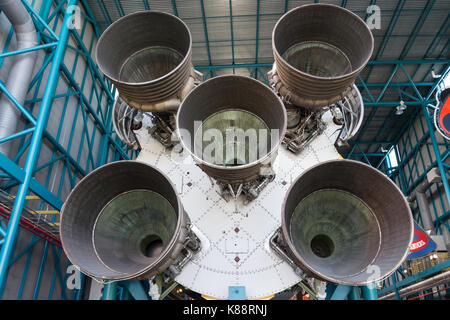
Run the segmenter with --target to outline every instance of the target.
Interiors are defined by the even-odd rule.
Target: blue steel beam
[[[376,287],[374,283],[372,283],[361,287],[362,295],[365,301],[366,300],[377,300],[378,298],[377,291]]]
[[[9,136],[5,137],[0,139],[0,144],[6,142],[23,136],[33,132],[35,128],[33,127],[28,129],[27,129]]]
[[[406,0],[400,0],[398,2],[388,26],[386,33],[385,33],[376,53],[373,60],[377,61],[379,59],[378,58],[382,56],[388,42],[393,31],[404,6],[406,2]],[[365,79],[366,83],[370,77],[372,70],[373,72],[373,67],[371,67]]]
[[[384,95],[390,83],[398,70],[399,64],[396,64],[394,69],[393,71],[389,77],[384,87],[375,102],[368,102],[364,103],[365,108],[366,107],[370,106],[374,107],[370,112],[367,119],[359,131],[358,135],[356,139],[357,140],[359,140],[364,134],[369,127],[370,124],[372,120],[375,116],[378,110],[378,108],[374,108],[381,106],[380,102]],[[353,147],[350,153],[352,153],[354,149],[354,147]]]
[[[73,158],[67,150],[70,150],[70,144],[66,151],[66,149],[46,130],[43,131],[43,136],[47,141],[51,143],[55,150],[61,153],[65,157],[72,167],[76,169],[79,174],[85,176],[88,172],[80,166],[79,161]],[[11,170],[11,172],[19,172],[14,174],[14,178],[20,182],[23,182],[21,170],[14,162],[10,163],[5,160],[3,170]],[[54,207],[54,203],[60,203],[59,198],[56,202],[51,194],[45,194],[37,184],[36,186],[33,179],[33,184],[34,188],[32,187],[33,192],[34,192],[42,197],[44,199],[48,200]],[[8,189],[16,185],[18,183],[12,183],[5,186],[5,189]],[[75,127],[76,123],[74,122],[72,129],[72,137]],[[33,173],[33,174],[39,170],[35,169]],[[43,194],[46,196],[41,196]],[[5,157],[5,159],[9,159]],[[41,188],[45,189],[44,187]]]
[[[117,149],[121,155],[124,159],[129,159],[129,155],[126,154],[118,144],[117,142],[112,139],[109,135],[110,131],[107,130],[104,123],[103,122],[99,117],[95,111],[90,103],[88,98],[83,94],[81,89],[77,83],[76,80],[71,77],[70,73],[66,66],[62,65],[61,67],[64,74],[68,79],[71,85],[73,86],[75,90],[80,92],[80,98],[84,104],[96,121],[97,124],[100,129],[103,133],[108,134],[108,136],[111,142]]]
[[[368,62],[367,66],[388,65],[394,65],[401,64],[405,65],[442,64],[450,64],[450,59],[422,59],[400,60],[372,60]],[[244,68],[266,67],[270,68],[273,66],[273,62],[267,62],[263,63],[254,64],[256,63],[238,64],[232,64],[210,65],[198,65],[194,67],[198,70],[215,69],[221,69]]]
[[[148,294],[146,292],[141,282],[139,281],[127,281],[125,285],[125,286],[128,290],[135,300],[149,300]]]
[[[230,30],[231,40],[232,58],[232,63],[234,66],[235,62],[235,54],[234,37],[233,18],[232,4],[232,0],[229,0],[229,4],[230,20]],[[233,72],[234,74],[234,70],[233,68]]]
[[[426,52],[424,56],[425,59],[428,55],[430,55],[434,52],[436,47],[439,43],[441,39],[439,35],[442,31],[444,37],[447,33],[447,31],[450,26],[448,25],[447,25],[449,18],[450,14],[449,14],[433,40]],[[446,53],[449,49],[450,40],[448,40],[445,46],[444,45],[442,50],[439,55],[438,53],[437,59],[439,59],[443,57],[447,58],[449,56]],[[434,69],[435,65],[436,64],[432,64],[422,80],[424,80],[429,76],[430,72]],[[413,79],[416,74],[420,68],[420,66],[418,66],[412,77]],[[435,88],[434,88],[429,92],[433,92]],[[448,62],[445,63],[448,65]],[[434,41],[439,40],[436,42]]]
[[[423,97],[422,95],[417,88],[417,87],[414,82],[405,68],[401,63],[400,66],[402,69],[402,70],[406,76],[411,85],[415,92],[418,98],[422,101],[423,101]]]
[[[25,173],[23,181],[18,190],[8,225],[7,235],[0,252],[0,297],[2,296],[6,280],[6,275],[9,259],[12,253],[16,239],[20,217],[26,201],[25,199],[31,184],[33,170],[36,164],[39,154],[39,150],[41,145],[43,133],[47,123],[49,113],[59,77],[59,71],[64,55],[69,34],[68,25],[72,18],[73,12],[66,12],[61,29],[58,45],[55,50],[55,55],[49,75],[48,80],[43,99],[37,120],[36,129],[33,134],[28,155],[24,169]],[[70,0],[68,5],[77,5],[78,0]]]
[[[387,84],[385,83],[362,83],[357,85],[358,88],[364,88],[364,86],[368,87],[369,88],[376,88],[383,87]],[[411,86],[413,85],[409,82],[398,82],[396,83],[394,82],[389,84],[389,87],[404,87]],[[414,82],[414,86],[419,87],[430,87],[434,85],[434,82]]]
[[[36,125],[36,121],[34,117],[19,103],[15,97],[11,95],[11,94],[7,89],[3,81],[0,81],[0,89],[9,99],[20,111],[27,119],[30,122],[34,125]]]
[[[118,292],[117,293],[118,286],[118,282],[116,281],[112,281],[104,285],[103,294],[102,300],[116,300]]]
[[[46,44],[40,45],[33,47],[19,50],[11,51],[1,54],[0,55],[0,59],[4,59],[6,57],[12,56],[14,55],[26,53],[35,51],[43,49],[47,49],[52,48],[57,46],[57,42],[52,42]]]
[[[27,256],[26,262],[25,264],[21,282],[20,284],[17,300],[21,300],[22,298],[24,287],[25,287],[29,269],[30,264],[32,255],[33,253],[34,245],[29,252]],[[36,235],[33,235],[31,242],[33,243],[37,237]]]
[[[364,21],[368,21],[367,20],[369,16],[369,12],[366,11],[365,18],[364,16]],[[374,5],[376,4],[376,0],[371,0],[370,4],[369,5],[369,6]]]
[[[450,26],[450,14],[448,14],[446,18],[430,44],[422,58],[423,59],[429,58],[429,57],[433,55],[433,54],[443,37],[445,37]],[[415,76],[419,70],[421,66],[422,65],[418,65],[415,71],[412,75],[413,80]]]
[[[108,23],[109,24],[113,23],[112,22],[111,16],[110,16],[107,8],[103,0],[97,0],[98,4],[101,10],[103,15]]]
[[[381,296],[386,294],[392,291],[396,288],[398,289],[408,285],[419,280],[430,276],[436,273],[446,269],[450,267],[450,260],[448,260],[444,262],[430,268],[424,271],[400,281],[393,285],[386,288],[384,288],[378,291],[378,296]]]
[[[176,0],[171,0],[172,6],[173,11],[174,15],[178,17],[179,16],[177,7],[176,2]]]
[[[281,11],[277,13],[261,13],[260,16],[263,17],[269,17],[274,18],[282,16],[285,12]],[[256,18],[256,13],[250,13],[248,14],[237,14],[233,16],[236,18]],[[210,16],[207,18],[210,20],[221,19],[225,19],[229,18],[228,14],[224,15],[218,14],[220,15]],[[407,37],[411,34],[391,34],[389,38],[401,38]],[[355,14],[362,15],[366,14],[366,9],[352,10]],[[100,25],[108,27],[107,26],[112,22],[99,20],[96,22]],[[421,9],[406,9],[404,13],[410,14],[412,13]],[[201,17],[197,17],[186,17],[182,19],[189,21],[193,20],[197,20]],[[425,37],[430,37],[430,38],[434,36],[434,34],[427,33],[423,33],[419,35]],[[101,13],[105,19],[105,15],[104,8],[100,7]],[[373,36],[376,38],[381,38],[385,35],[379,35],[377,34]],[[393,10],[382,10],[382,13],[390,12]],[[441,10],[443,9],[432,9],[433,12]]]
[[[53,194],[46,188],[39,183],[38,181],[31,177],[29,184],[31,191],[43,199],[46,199],[48,203],[58,210],[62,208],[63,202]],[[4,155],[0,153],[0,168],[11,175],[15,179],[21,183],[25,182],[25,178],[26,174],[25,171],[12,161]]]
[[[147,0],[141,0],[143,1],[144,9],[146,10],[150,10],[150,8],[149,4]]]
[[[209,65],[212,65],[212,62],[210,50],[210,45],[208,35],[207,24],[205,11],[204,2],[203,0],[200,0],[202,16],[203,27],[204,29],[204,33],[206,44],[207,53],[209,62]]]
[[[42,254],[37,277],[35,281],[35,285],[32,299],[35,300],[38,298],[41,283],[44,272],[48,254],[48,249],[49,243],[47,240],[44,244],[44,248]]]
[[[54,155],[50,161],[34,169],[32,174],[49,166],[48,177],[50,176],[51,168],[57,161],[64,161],[64,165],[57,197],[47,190],[47,188],[39,184],[36,180],[32,178],[28,188],[43,199],[41,203],[41,210],[45,202],[53,206],[57,209],[61,208],[62,203],[59,199],[64,181],[65,171],[67,169],[72,187],[75,185],[75,178],[71,173],[73,167],[79,172],[76,175],[80,174],[81,176],[85,175],[88,171],[81,168],[79,164],[81,152],[76,160],[72,158],[65,148],[58,144],[59,133],[55,140],[44,128],[42,138],[46,138],[51,144],[51,147],[63,154],[57,157]],[[109,99],[107,108],[108,112],[112,109],[113,100],[112,87],[109,83],[105,85],[105,80],[103,76],[99,75],[98,71],[92,62],[91,58],[92,46],[94,38],[92,38],[91,47],[88,51],[82,43],[77,43],[82,41],[83,35],[76,37],[78,33],[71,31],[74,35],[76,42],[79,48],[75,48],[68,46],[75,50],[77,54],[83,55],[87,60],[87,64],[90,68],[86,68],[90,73],[94,82],[91,92],[90,97],[79,97],[78,101],[91,103],[94,96],[97,98],[99,106],[96,111],[92,109],[88,111],[94,116],[99,113],[101,117],[99,122],[101,127],[101,122],[105,123],[105,118],[100,107],[102,98],[105,96]],[[14,160],[2,161],[3,167],[9,167],[5,170],[9,175],[18,179],[19,184],[24,182],[25,178],[25,174],[24,170],[15,165],[13,161],[18,161],[24,153],[32,144],[33,136],[22,140],[19,151]],[[31,105],[29,109],[31,114],[34,104],[46,102],[44,98],[37,98],[36,94],[39,92],[39,87],[43,77],[45,69],[55,58],[54,52],[46,55],[44,62],[40,70],[34,77],[30,86],[29,91],[36,85],[34,97],[26,103]],[[110,147],[115,148],[123,147],[111,137],[113,129],[110,119],[105,126],[105,131],[102,137],[106,142],[105,146],[109,149]],[[49,14],[44,12],[51,8],[51,2],[45,1],[41,10],[42,18],[37,26],[38,32],[53,30],[45,24],[45,17]],[[84,82],[86,79],[86,71],[81,86],[74,92],[69,78],[69,89],[65,95],[53,95],[53,99],[63,97],[68,98],[74,95],[79,95],[84,89]],[[54,19],[54,24],[53,28],[56,29],[60,14],[65,15],[63,7],[68,2],[64,1],[55,1],[57,8],[52,15]],[[87,116],[82,108],[84,123],[84,132],[88,138],[88,143],[92,143],[94,139],[97,126],[94,126],[94,131],[86,134],[86,126]],[[37,48],[43,48],[45,47],[54,48],[52,37],[42,35],[38,33],[38,38],[49,43],[40,46]],[[35,128],[29,128],[18,134],[13,138],[25,137],[25,133],[31,133]],[[39,286],[42,273],[39,273],[35,288],[35,297],[37,297],[39,290]],[[82,16],[86,18],[84,22],[83,31],[87,21],[92,22],[83,12]],[[90,144],[89,159],[92,165],[92,152]],[[96,86],[100,84],[102,91],[100,95]],[[41,263],[41,272],[45,267],[45,263]],[[74,141],[71,133],[70,142]],[[64,69],[65,67],[62,63],[60,68]],[[5,56],[12,55],[9,51]],[[117,155],[123,156],[123,153],[117,153]],[[48,178],[45,186],[48,186]],[[75,62],[73,68],[77,67]],[[78,292],[77,297],[82,293]],[[94,26],[98,31],[98,26]],[[4,48],[5,53],[8,48]],[[72,126],[72,134],[73,132],[74,126]],[[65,109],[68,103],[65,103]],[[78,110],[81,107],[79,103]],[[46,250],[43,251],[45,256]],[[11,259],[10,263],[15,259]],[[45,258],[41,261],[45,262]],[[6,175],[2,174],[3,178]],[[53,294],[50,291],[49,295]],[[4,275],[5,279],[7,274]],[[54,279],[56,277],[54,273]],[[44,8],[46,5],[47,9]]]
[[[381,107],[386,106],[386,107],[398,105],[398,102],[387,103],[385,102],[379,102],[382,95],[395,74],[399,66],[405,74],[408,79],[410,85],[414,90],[418,98],[414,101],[406,102],[406,106],[416,106],[421,107],[424,102],[426,104],[434,102],[431,100],[427,100],[431,98],[429,96],[425,102],[423,98],[417,87],[408,73],[404,67],[404,63],[405,65],[407,60],[405,61],[398,61],[398,64],[396,64],[393,72],[389,78],[387,83],[382,92],[378,98],[378,102],[366,102],[363,104],[367,107]],[[361,138],[365,132],[372,119],[375,115],[377,109],[373,108],[369,114],[368,118],[365,123],[361,129],[359,134],[357,140]],[[391,110],[390,116],[386,118],[385,122],[381,125],[378,134],[380,134],[381,129],[385,127],[386,123],[389,119],[393,119],[394,112]],[[379,64],[379,62],[374,61],[370,64],[375,65]],[[442,63],[448,63],[448,60],[442,60]],[[436,87],[436,83],[435,85],[431,88],[432,91]],[[366,88],[369,93],[369,89]],[[410,61],[408,64],[411,64]]]
[[[257,2],[256,7],[257,5],[256,12],[256,34],[255,53],[255,64],[259,63],[258,62],[259,50],[259,34],[260,16],[260,0],[257,0]],[[255,74],[255,78],[257,78],[257,73],[258,75],[257,71]]]
[[[361,300],[360,289],[359,287],[351,287],[350,294],[349,292],[348,299],[351,300]]]
[[[92,10],[87,2],[87,0],[81,0],[81,4],[82,4],[87,14],[90,19],[91,23],[94,28],[97,38],[101,38],[100,37],[102,33],[97,22],[93,13]],[[50,2],[49,0],[48,2]]]
[[[437,163],[442,179],[441,179],[446,193],[447,201],[447,202],[450,207],[450,186],[449,182],[447,178],[448,175],[446,169],[443,164],[442,158],[441,157],[441,153],[436,139],[434,126],[431,121],[430,116],[428,112],[428,109],[425,104],[423,106],[422,104],[422,109],[425,115],[426,122],[430,133],[430,137],[432,142],[435,153]]]
[[[396,126],[397,125],[395,125],[398,121],[395,108],[392,108],[389,112],[382,124],[380,125],[378,130],[374,137],[374,140],[389,140],[393,138],[391,132],[394,127],[395,130]],[[381,163],[388,156],[387,152],[380,162]],[[391,148],[392,144],[390,144],[386,146],[389,150]],[[387,136],[381,136],[382,133],[387,133]],[[370,145],[366,150],[367,151],[371,150],[370,149]],[[387,124],[391,121],[390,125]]]
[[[22,0],[22,2],[28,11],[32,16],[33,18],[37,19],[37,22],[35,22],[35,26],[37,24],[38,29],[40,26],[44,29],[50,33],[49,37],[56,41],[60,40],[59,39],[59,38],[54,31],[50,28],[46,22],[41,16],[41,15],[37,13],[31,5],[26,1]],[[50,10],[50,8],[48,7],[44,7],[49,5],[47,3],[42,9],[42,13],[44,14]],[[44,36],[43,30],[41,30],[41,36]],[[48,1],[46,2],[48,2],[52,1]],[[51,8],[51,3],[50,4]]]
[[[373,107],[363,125],[359,131],[358,136],[357,134],[356,140],[361,139],[370,126],[372,120],[375,116],[378,110],[378,107],[382,106],[386,106],[390,107],[398,105],[399,101],[392,104],[391,103],[381,102],[382,98],[383,98],[385,93],[396,73],[400,65],[403,69],[402,64],[396,64],[388,79],[386,83],[375,102],[365,102],[364,105],[366,107]],[[423,103],[421,102],[407,102],[406,105],[413,105],[415,104],[420,105]],[[354,145],[350,152],[351,155],[356,147]],[[389,113],[393,115],[394,109]],[[390,118],[391,117],[387,117],[384,123]],[[366,150],[367,152],[370,148],[370,145]],[[384,125],[380,126],[380,130],[384,127],[382,126]],[[376,140],[378,136],[379,131],[375,139]]]
[[[450,26],[450,13],[449,13],[438,31],[427,49],[423,57],[423,59],[430,57],[435,50],[441,40],[447,36],[448,38],[448,36],[447,32]]]
[[[58,15],[60,11],[61,11],[65,4],[65,2],[63,1],[58,1],[54,11],[48,16],[47,21],[45,24],[49,25],[52,20],[54,20],[55,23],[57,23],[59,17]]]
[[[53,274],[53,279],[56,280],[56,276],[59,271],[60,275],[59,266],[56,261],[59,261],[59,256],[57,260],[56,257],[54,246],[49,244],[49,242],[45,242],[41,258],[38,274],[35,281],[35,287],[33,295],[34,300],[38,298],[45,269],[48,255],[49,246],[51,246],[55,255],[55,266]],[[65,177],[66,167],[64,167],[62,173],[58,190],[57,195],[58,198],[61,198],[61,194],[63,183]],[[45,185],[48,189],[53,170],[53,162],[49,168],[47,176]],[[59,141],[60,136],[62,127],[62,123],[61,121],[57,134],[56,141]],[[84,19],[84,24],[82,30],[81,37],[83,37],[87,23],[88,19]],[[75,68],[78,61],[79,54],[77,53],[74,63],[72,74],[74,73]],[[51,297],[53,293],[54,283],[53,280],[50,289],[49,296]],[[66,98],[64,109],[64,111],[68,104],[68,99]],[[62,288],[66,287],[65,286],[60,276],[61,284]],[[52,159],[54,159],[56,153],[54,150],[52,154]],[[40,209],[41,211],[43,208],[44,202],[41,202]],[[56,216],[53,216],[51,221],[55,223]],[[65,296],[65,292],[63,289],[62,294],[62,300]],[[84,82],[86,78],[84,78],[81,87],[84,88]],[[86,124],[86,119],[82,119],[84,120],[84,127]],[[89,68],[87,65],[85,69]],[[70,172],[70,168],[68,171]]]
[[[52,249],[54,260],[54,271],[52,276],[51,285],[49,289],[49,291],[48,300],[52,300],[55,285],[56,279],[57,276],[60,282],[61,292],[61,299],[65,299],[66,294],[65,293],[66,284],[65,280],[62,276],[59,263],[61,258],[61,248],[60,248],[56,251],[56,247],[52,245]]]
[[[393,72],[391,74],[386,82],[386,83],[379,95],[376,101],[377,103],[380,102],[384,95],[391,82],[397,71],[400,65],[395,65]]]
[[[341,284],[337,286],[332,295],[330,299],[331,300],[345,300],[351,291],[353,287]]]
[[[412,31],[410,36],[407,41],[399,57],[400,60],[403,60],[407,55],[412,47],[414,43],[430,12],[436,1],[437,0],[430,0],[432,1],[427,1],[422,12],[421,13]]]
[[[14,30],[13,27],[11,27],[7,37],[4,44],[3,53],[6,53],[8,49],[12,38],[14,34]],[[4,60],[5,59],[0,59],[0,69],[3,64]]]

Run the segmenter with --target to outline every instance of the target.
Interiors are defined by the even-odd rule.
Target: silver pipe
[[[415,194],[418,204],[423,224],[423,229],[428,233],[434,233],[434,227],[428,200],[426,194],[423,192],[416,191]]]
[[[28,12],[19,0],[0,0],[0,8],[6,15],[15,31],[17,42],[17,46],[16,50],[20,50],[33,47],[37,45],[37,36],[34,24]],[[25,53],[14,56],[15,61],[12,66],[6,83],[6,87],[11,94],[22,105],[24,104],[28,89],[32,76],[36,59],[36,51]],[[0,138],[4,138],[16,132],[20,115],[20,112],[4,93],[0,100]],[[12,146],[11,141],[0,144],[0,152],[9,157]]]
[[[295,263],[289,256],[288,254],[283,251],[283,250],[277,242],[281,237],[281,231],[279,228],[271,237],[269,241],[270,246],[275,252],[278,256],[290,265],[293,269],[295,273],[303,279],[305,276],[303,270],[298,267]]]
[[[444,282],[450,281],[450,270],[445,272],[444,272],[435,276],[409,286],[399,290],[399,296],[405,296],[420,290],[425,290],[438,285]],[[379,300],[386,300],[395,299],[395,291],[379,298]]]
[[[427,233],[431,234],[435,234],[433,220],[426,194],[426,191],[431,187],[432,183],[430,183],[426,177],[415,189],[407,199],[411,203],[417,200],[419,209],[421,216],[423,224],[423,228]]]

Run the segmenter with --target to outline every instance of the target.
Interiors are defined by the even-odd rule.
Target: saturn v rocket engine
[[[200,241],[191,229],[190,219],[186,213],[174,187],[164,174],[155,168],[137,161],[119,161],[98,168],[81,180],[73,190],[66,201],[61,212],[60,235],[64,250],[70,261],[84,273],[94,278],[102,280],[112,280],[147,279],[157,274],[165,272],[172,277],[178,274],[182,268],[200,248]]]
[[[304,172],[291,186],[284,199],[282,213],[282,227],[272,236],[271,247],[302,274],[332,282],[350,285],[362,285],[381,280],[396,270],[407,256],[413,233],[413,221],[409,206],[405,198],[397,186],[381,172],[363,163],[349,160],[332,160],[317,165]]]
[[[174,116],[184,98],[202,79],[202,74],[194,70],[192,63],[192,38],[188,27],[182,20],[170,14],[156,11],[144,11],[128,15],[116,21],[107,28],[98,41],[96,52],[97,63],[100,69],[111,81],[116,87],[119,93],[119,98],[115,101],[113,122],[122,134],[118,135],[130,146],[134,146],[138,143],[132,133],[133,128],[127,125],[134,122],[134,126],[140,126],[144,117],[150,118],[154,125],[152,134],[166,146],[171,146],[170,138],[175,128]]]
[[[99,40],[96,53],[99,67],[118,89],[119,95],[114,106],[113,119],[115,130],[121,139],[132,147],[142,149],[137,161],[120,161],[103,166],[86,176],[74,189],[63,207],[61,219],[61,237],[64,250],[71,262],[92,278],[114,280],[147,279],[158,273],[164,273],[196,292],[226,299],[229,284],[245,286],[249,298],[259,298],[282,291],[308,278],[350,285],[362,285],[382,279],[392,273],[406,257],[413,235],[412,216],[407,202],[398,187],[378,170],[359,162],[339,159],[335,146],[344,144],[358,131],[364,115],[362,98],[354,82],[369,60],[373,50],[373,36],[364,22],[352,12],[334,5],[312,3],[288,11],[275,25],[272,42],[275,62],[269,76],[272,88],[252,78],[234,75],[220,76],[201,83],[201,77],[193,68],[191,60],[192,43],[190,31],[181,20],[169,14],[152,11],[131,14],[118,20],[107,29]],[[194,160],[194,166],[175,161],[171,156],[179,151]],[[280,277],[282,281],[260,281],[270,276]],[[239,195],[245,195],[243,203],[237,201]],[[234,204],[225,199],[232,195]]]
[[[407,256],[413,233],[412,217],[409,206],[399,188],[383,174],[371,167],[362,163],[348,160],[333,160],[320,163],[306,170],[292,183],[283,201],[281,228],[271,236],[270,243],[272,249],[295,269],[301,277],[310,277],[348,285],[361,285],[381,280],[395,271]],[[273,31],[272,42],[275,63],[269,74],[273,88],[282,97],[289,115],[287,132],[283,142],[289,151],[297,153],[303,150],[314,138],[322,133],[325,127],[320,118],[325,110],[331,110],[335,121],[343,124],[336,146],[344,145],[359,129],[364,115],[362,98],[354,82],[371,57],[374,44],[372,33],[363,20],[353,13],[338,6],[327,4],[312,4],[295,8],[284,15],[276,24]]]
[[[203,83],[193,90],[184,100],[177,115],[177,126],[181,144],[191,155],[205,173],[216,180],[223,191],[229,192],[236,197],[241,191],[250,200],[254,199],[274,177],[271,167],[285,133],[286,123],[286,112],[281,100],[271,89],[258,81],[248,77],[233,75],[227,75],[213,78]]]
[[[350,11],[335,5],[325,4],[313,4],[301,6],[292,10],[279,19],[274,28],[272,36],[272,45],[275,62],[273,68],[268,74],[274,89],[283,99],[289,114],[288,129],[284,143],[288,150],[298,153],[315,137],[323,132],[323,123],[319,120],[324,110],[329,109],[333,112],[336,120],[344,125],[337,143],[341,145],[351,138],[359,129],[364,115],[362,98],[357,88],[354,84],[355,79],[369,61],[373,50],[374,42],[372,34],[365,22],[355,14]]]

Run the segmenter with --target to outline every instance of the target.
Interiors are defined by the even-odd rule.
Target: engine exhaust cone
[[[327,106],[343,98],[351,88],[356,78],[368,62],[373,52],[374,40],[370,29],[362,19],[350,11],[339,6],[328,4],[309,4],[295,8],[283,15],[275,25],[272,36],[272,44],[275,61],[275,68],[274,79],[277,89],[284,98],[290,100],[299,106],[308,107],[320,107]]]
[[[234,184],[247,182],[263,174],[263,170],[268,167],[277,155],[277,151],[285,133],[287,120],[286,111],[282,102],[270,88],[258,81],[248,77],[230,75],[216,77],[203,83],[190,92],[181,105],[177,115],[178,134],[182,145],[193,157],[199,166],[210,176],[220,182]]]
[[[189,219],[185,212],[174,188],[169,180],[157,169],[138,161],[119,161],[100,167],[81,180],[72,191],[65,203],[61,212],[60,233],[63,248],[70,261],[80,268],[82,272],[94,278],[122,280],[133,279],[146,279],[167,269],[175,260],[183,248],[182,244],[186,239],[189,232],[188,225]]]
[[[397,269],[407,256],[413,237],[413,221],[409,206],[404,196],[395,184],[379,171],[363,163],[349,160],[333,160],[316,165],[302,174],[291,186],[284,201],[282,215],[282,238],[289,256],[293,258],[295,264],[307,273],[317,278],[336,283],[351,285],[362,285],[385,278]]]
[[[156,11],[142,11],[125,16],[111,24],[104,32],[98,42],[96,52],[97,63],[100,69],[114,84],[122,97],[129,103],[148,104],[167,100],[182,91],[193,71],[191,62],[192,48],[192,41],[190,32],[186,24],[178,18],[170,14]]]

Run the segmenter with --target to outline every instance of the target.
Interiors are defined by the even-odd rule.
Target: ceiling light
[[[404,101],[401,100],[400,103],[401,104],[396,107],[396,113],[394,114],[398,115],[402,115],[407,108],[407,107],[404,102]]]

